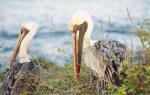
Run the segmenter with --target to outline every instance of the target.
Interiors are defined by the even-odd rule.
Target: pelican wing
[[[105,41],[104,40],[96,42],[93,46],[86,48],[83,54],[83,58],[85,58],[85,62],[96,74],[97,72],[97,76],[101,79],[101,78],[107,82],[109,82],[113,83],[117,85],[120,85],[120,76],[118,71],[120,66],[120,63],[124,61],[122,60],[126,60],[127,57],[125,56],[127,55],[126,52],[126,46],[123,44],[117,41]],[[87,56],[84,56],[85,55]]]
[[[26,62],[28,63],[17,64],[12,67],[7,73],[7,74],[3,82],[2,87],[2,94],[5,95],[19,95],[23,92],[33,93],[34,90],[35,92],[36,87],[38,87],[40,75],[41,73],[41,69],[39,65],[38,65],[34,62]]]
[[[115,71],[118,71],[119,65],[122,61],[123,63],[123,60],[127,59],[126,55],[127,57],[126,51],[127,53],[126,47],[125,45],[117,41],[105,41],[104,40],[96,42],[93,46],[94,46],[96,50],[96,54],[101,56],[101,57],[103,60],[108,62],[113,67]]]

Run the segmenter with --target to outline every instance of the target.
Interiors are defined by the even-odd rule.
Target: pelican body
[[[23,92],[28,92],[30,95],[35,90],[38,84],[39,80],[40,79],[36,77],[38,76],[39,78],[41,71],[41,70],[40,66],[35,63],[27,54],[27,49],[29,45],[29,44],[36,33],[37,29],[37,24],[33,22],[27,22],[23,24],[21,28],[21,32],[20,32],[18,40],[12,56],[10,60],[9,66],[9,70],[6,75],[2,85],[2,95],[19,95]],[[18,57],[19,63],[13,66],[12,67],[13,62],[18,55]]]
[[[107,83],[110,82],[118,86],[121,85],[121,81],[120,72],[118,71],[120,67],[120,63],[124,61],[122,60],[126,60],[126,46],[120,42],[114,40],[110,41],[105,40],[97,41],[91,40],[90,38],[93,28],[93,23],[92,19],[88,13],[82,10],[80,10],[73,14],[73,15],[70,22],[70,26],[72,34],[73,42],[74,60],[74,65],[75,77],[78,82],[79,77],[80,69],[81,62],[83,62],[94,72],[94,76],[97,76],[99,79],[99,81],[101,88],[105,88]]]

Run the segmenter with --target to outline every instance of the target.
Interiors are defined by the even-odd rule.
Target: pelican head
[[[27,49],[29,45],[29,44],[31,41],[37,30],[37,24],[33,22],[26,22],[22,25],[21,30],[21,31],[19,35],[17,43],[12,56],[9,63],[9,67],[8,65],[9,69],[10,69],[12,65],[14,60],[16,57],[17,56],[18,56],[19,62],[20,63],[30,62],[31,61],[29,57],[27,55]]]
[[[72,17],[70,23],[70,29],[72,33],[73,42],[74,58],[74,65],[75,77],[77,81],[79,79],[80,67],[82,54],[82,50],[84,46],[84,41],[85,39],[89,39],[93,28],[93,23],[91,18],[89,14],[86,12],[82,10],[78,10],[80,11],[75,12]]]

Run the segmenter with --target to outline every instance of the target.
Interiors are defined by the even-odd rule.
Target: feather
[[[122,62],[127,59],[127,53],[126,46],[123,44],[117,41],[106,41],[102,40],[97,42],[92,46],[88,46],[90,47],[84,49],[83,53],[83,57],[85,61],[86,64],[91,68],[94,73],[96,73],[95,76],[98,76],[100,81],[100,84],[102,88],[106,88],[105,87],[108,82],[110,82],[118,86],[121,84],[121,79],[119,70],[121,62]]]
[[[32,61],[33,62],[28,62],[20,64],[19,62],[19,64],[15,64],[7,73],[2,85],[2,95],[20,95],[22,92],[26,92],[33,93],[38,86],[39,82],[40,78],[39,80],[41,74],[41,70],[40,66],[36,64],[36,63]]]

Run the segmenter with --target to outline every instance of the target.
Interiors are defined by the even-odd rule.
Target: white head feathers
[[[70,30],[72,31],[73,30],[73,26],[76,24],[79,25],[86,21],[88,23],[88,27],[84,37],[90,38],[91,33],[93,28],[93,23],[92,19],[89,14],[85,11],[81,10],[78,10],[78,11],[74,13],[70,21]]]
[[[28,34],[26,35],[22,41],[22,43],[21,43],[18,55],[18,58],[20,63],[29,62],[31,61],[27,54],[27,49],[29,45],[37,30],[38,25],[36,23],[29,21],[27,22],[25,22],[22,26],[22,28],[24,28],[28,30],[29,30]]]
[[[32,32],[36,32],[38,25],[36,23],[29,21],[27,22],[26,22],[21,26]]]

